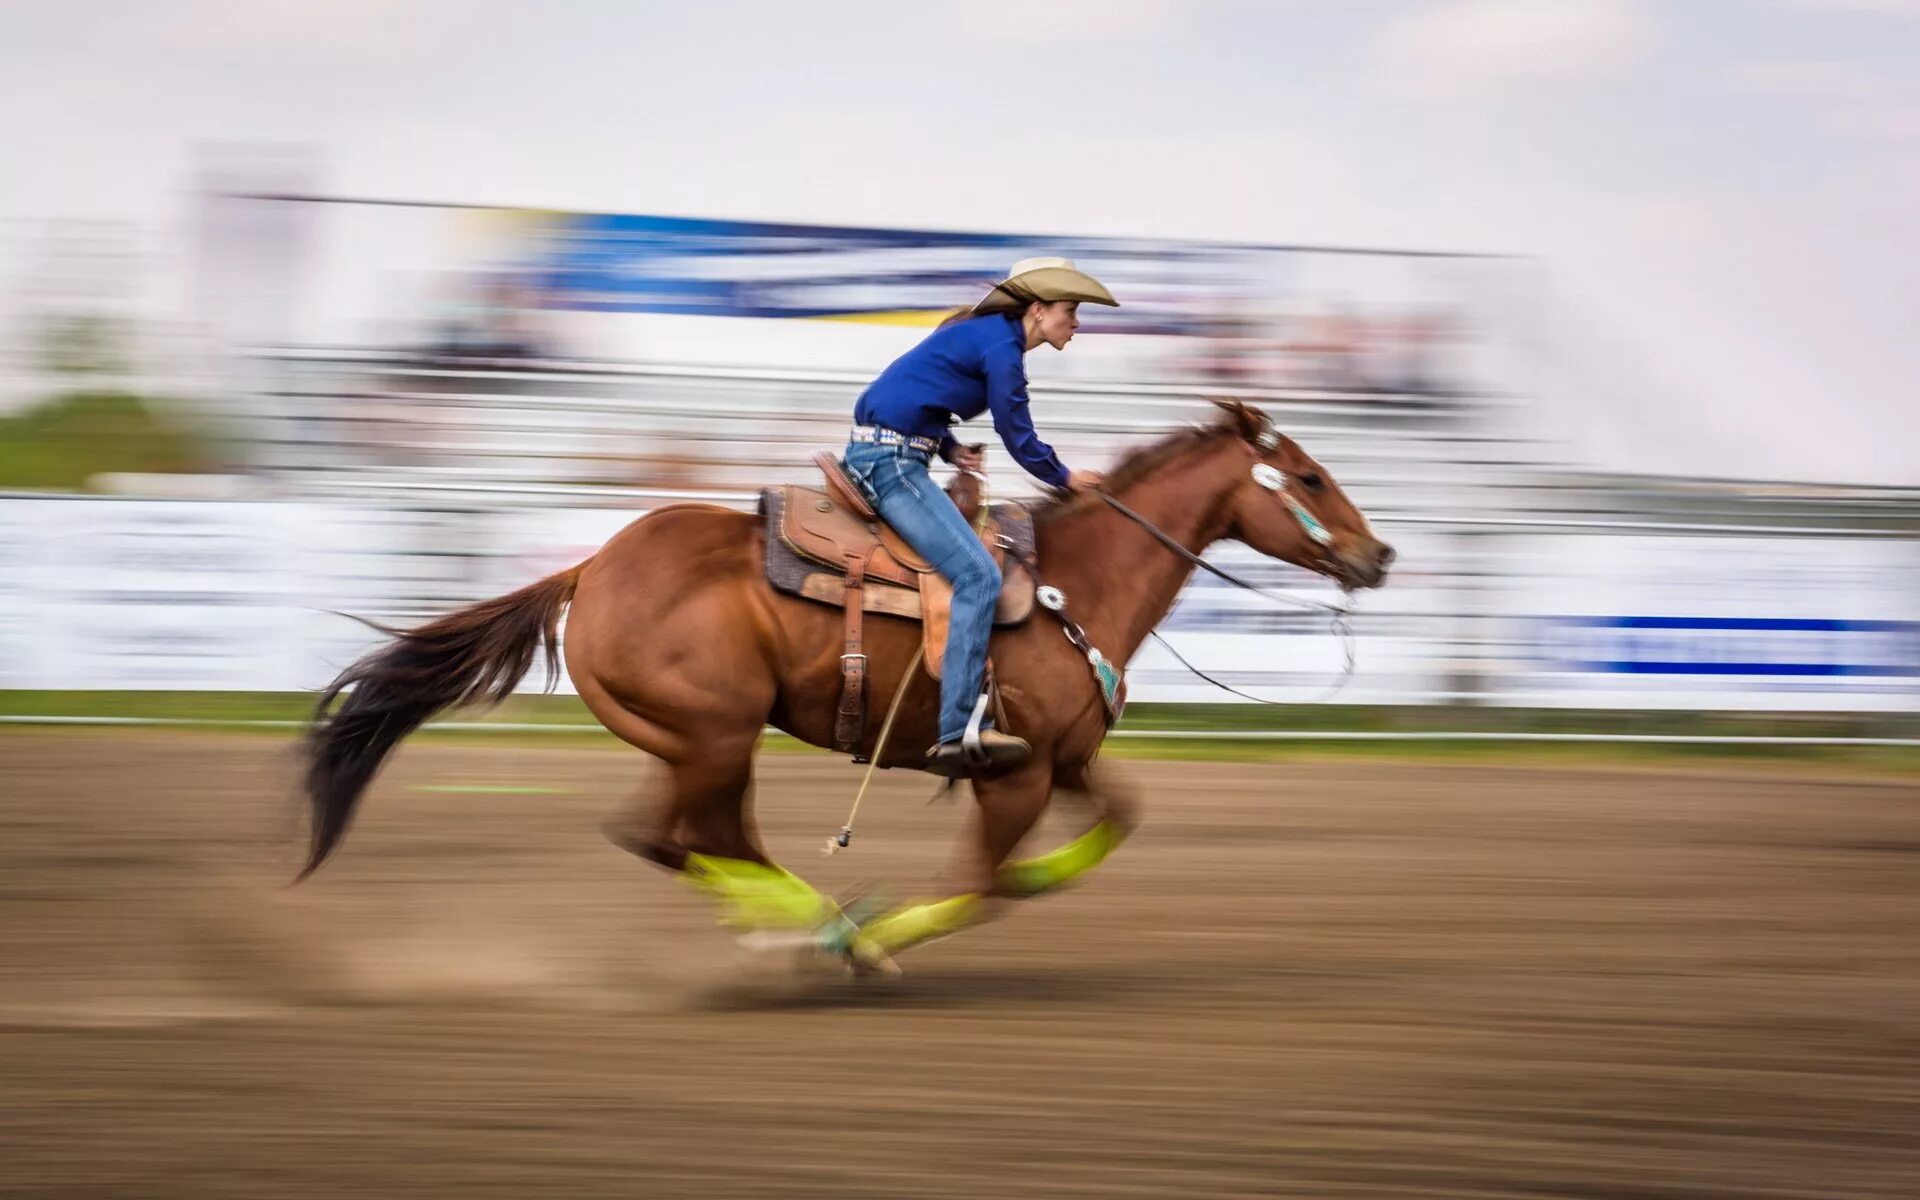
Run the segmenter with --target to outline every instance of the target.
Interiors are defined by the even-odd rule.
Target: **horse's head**
[[[1238,480],[1226,502],[1227,536],[1269,556],[1324,574],[1348,589],[1380,587],[1394,556],[1393,548],[1375,536],[1369,524],[1328,473],[1292,439],[1278,433],[1265,413],[1237,401],[1217,400],[1233,433],[1248,452]]]

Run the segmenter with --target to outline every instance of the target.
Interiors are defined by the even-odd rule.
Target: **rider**
[[[1023,739],[989,728],[981,685],[1001,573],[976,533],[930,477],[927,466],[933,453],[962,470],[982,470],[985,449],[958,443],[947,427],[990,410],[995,430],[1017,462],[1042,483],[1079,492],[1098,486],[1099,472],[1066,469],[1052,449],[1037,437],[1029,413],[1023,355],[1043,343],[1063,351],[1078,326],[1077,308],[1081,301],[1118,307],[1107,288],[1062,257],[1024,259],[976,305],[953,315],[915,347],[893,362],[859,398],[844,462],[864,486],[882,518],[953,586],[937,742],[928,752],[929,767],[944,774],[962,774],[971,763],[963,742],[971,722],[978,721],[978,755],[994,768],[1020,764],[1031,752]]]

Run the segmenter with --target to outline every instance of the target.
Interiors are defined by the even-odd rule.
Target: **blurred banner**
[[[1204,377],[1214,382],[1432,394],[1517,387],[1539,337],[1531,278],[1517,261],[1481,255],[1154,239],[795,224],[692,217],[404,204],[309,195],[208,192],[203,198],[196,244],[197,316],[227,346],[396,347],[498,358],[565,357],[645,361],[755,362],[772,353],[785,368],[882,364],[905,345],[886,326],[924,327],[979,298],[1021,258],[1065,255],[1110,285],[1122,308],[1087,307],[1082,319],[1107,350],[1080,349],[1066,369],[1106,370],[1112,378]],[[693,318],[749,318],[756,326],[704,331]]]
[[[1669,537],[1594,534],[1524,537],[1503,591],[1514,640],[1527,651],[1515,685],[1541,702],[1608,707],[1915,709],[1920,682],[1920,543],[1910,539],[1751,537]]]
[[[448,607],[462,599],[463,556],[434,554],[435,546],[469,542],[465,515],[346,505],[57,497],[0,500],[0,688],[292,690],[316,687],[379,640],[379,635],[340,613],[372,614]]]
[[[1164,630],[1183,656],[1226,683],[1284,703],[1337,699],[1344,703],[1426,703],[1463,697],[1496,704],[1662,709],[1920,711],[1920,542],[1909,539],[1554,534],[1516,537],[1501,556],[1526,568],[1492,578],[1464,559],[1453,570],[1484,585],[1468,594],[1431,569],[1359,604],[1356,672],[1343,685],[1344,646],[1321,615],[1285,609],[1202,576],[1188,585]],[[343,612],[404,625],[513,588],[587,558],[638,513],[620,509],[461,509],[438,503],[149,501],[78,497],[0,500],[0,688],[315,689],[381,638]],[[1137,701],[1231,701],[1150,642],[1129,667],[1130,696]],[[1327,600],[1326,584],[1234,544],[1212,556],[1266,587]],[[1396,541],[1430,565],[1446,561],[1445,533],[1411,531]]]
[[[539,257],[547,307],[590,310],[746,317],[842,318],[885,323],[932,324],[960,304],[984,295],[1017,259],[1041,255],[1067,256],[1125,299],[1121,310],[1088,309],[1083,318],[1090,329],[1142,333],[1203,333],[1223,302],[1273,295],[1286,283],[1288,255],[1281,251],[1200,243],[799,225],[638,215],[559,214],[540,226],[544,249]]]

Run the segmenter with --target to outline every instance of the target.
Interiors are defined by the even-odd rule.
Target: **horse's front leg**
[[[943,898],[917,902],[891,911],[863,925],[846,950],[857,966],[864,961],[881,962],[914,945],[956,933],[989,917],[991,900],[997,895],[997,874],[1012,852],[1033,827],[1048,804],[1055,776],[1055,765],[1038,755],[1025,766],[1004,776],[977,779],[972,783],[977,803],[977,824],[960,849]]]
[[[1084,797],[1093,818],[1092,825],[1072,841],[1038,857],[1005,863],[995,871],[992,895],[1022,899],[1037,896],[1066,885],[1098,866],[1138,826],[1140,806],[1136,790],[1109,767],[1102,767],[1096,775],[1090,763],[1061,768],[1055,779],[1056,788]]]

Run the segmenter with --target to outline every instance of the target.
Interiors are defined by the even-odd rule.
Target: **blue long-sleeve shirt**
[[[1002,314],[989,314],[957,322],[936,330],[890,365],[863,393],[854,409],[855,422],[941,440],[943,457],[954,443],[948,425],[991,411],[994,428],[1009,451],[1024,469],[1044,483],[1057,487],[1065,487],[1069,473],[1051,447],[1037,436],[1031,420],[1024,367],[1024,334],[1019,322]]]

